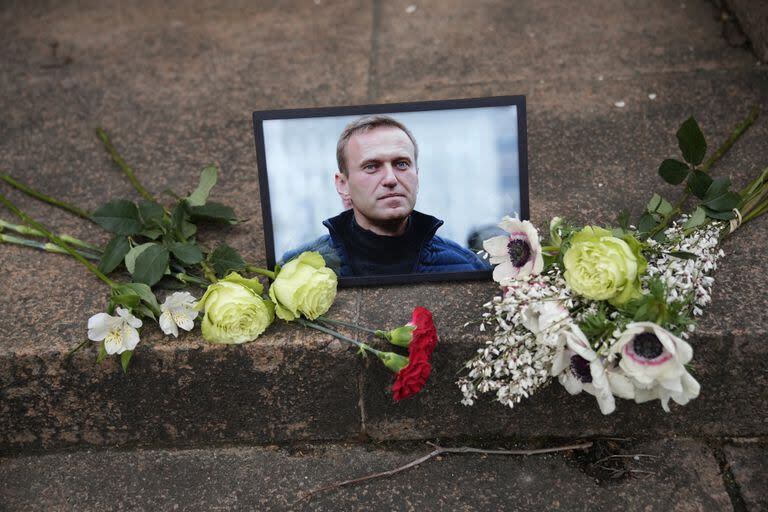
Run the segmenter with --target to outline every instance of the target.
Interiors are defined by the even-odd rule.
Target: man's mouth
[[[380,197],[379,199],[386,199],[396,197],[405,197],[404,194],[396,193],[391,193]]]

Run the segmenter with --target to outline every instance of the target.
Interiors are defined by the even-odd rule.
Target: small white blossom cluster
[[[703,308],[711,302],[710,291],[715,279],[709,275],[717,268],[717,261],[724,256],[723,250],[718,248],[719,234],[723,228],[721,223],[716,222],[687,234],[683,227],[686,217],[684,216],[664,232],[668,240],[662,243],[651,240],[647,243],[654,249],[659,249],[657,258],[649,260],[647,272],[643,279],[646,283],[650,278],[658,276],[666,286],[668,302],[690,300],[692,305],[692,315],[697,316],[703,315]],[[684,252],[694,254],[696,259],[682,259],[669,253]]]
[[[503,293],[484,306],[491,311],[485,313],[481,331],[486,331],[486,326],[493,326],[493,339],[487,341],[474,358],[467,362],[468,375],[457,382],[463,395],[462,404],[472,405],[478,394],[494,392],[498,401],[510,408],[549,382],[553,361],[558,352],[558,332],[572,323],[568,311],[573,308],[574,302],[569,289],[559,272],[554,271],[546,275],[530,276],[523,279],[504,283]]]

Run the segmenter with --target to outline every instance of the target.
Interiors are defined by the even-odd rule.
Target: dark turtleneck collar
[[[343,244],[348,257],[348,263],[354,275],[378,275],[407,274],[413,272],[417,266],[420,253],[425,243],[431,239],[442,222],[435,218],[415,211],[409,216],[404,234],[399,236],[383,236],[363,228],[356,223],[352,209],[348,210],[333,218],[328,219],[325,223],[334,238]]]

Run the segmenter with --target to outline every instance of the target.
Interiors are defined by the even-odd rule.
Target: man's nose
[[[394,169],[391,164],[385,162],[384,167],[384,175],[382,179],[382,185],[389,187],[394,187],[398,182]]]

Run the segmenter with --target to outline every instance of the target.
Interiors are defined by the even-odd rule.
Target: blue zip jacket
[[[411,216],[414,227],[424,233],[418,259],[411,273],[459,272],[491,270],[490,264],[471,251],[450,240],[435,235],[438,228],[443,225],[443,220],[413,210]],[[340,238],[341,224],[350,222],[353,210],[346,211],[323,222],[329,233],[284,254],[279,264],[281,265],[305,251],[318,251],[323,257],[327,266],[340,276],[353,276],[344,242]]]

